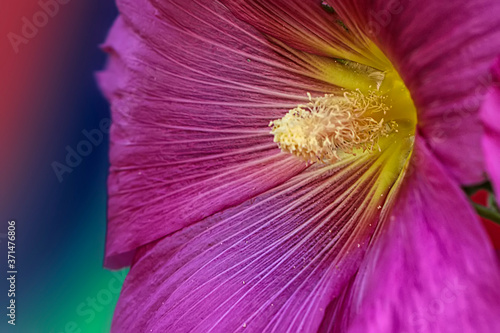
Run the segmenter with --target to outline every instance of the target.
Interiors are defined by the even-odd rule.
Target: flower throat
[[[343,59],[342,64],[352,72],[363,73],[371,73],[366,75],[367,79],[374,80],[373,85],[352,89],[344,88],[333,94],[326,94],[320,97],[313,97],[308,92],[309,102],[290,110],[284,117],[270,122],[271,130],[274,140],[282,151],[296,156],[308,163],[314,162],[332,164],[346,157],[367,153],[380,152],[394,141],[414,137],[416,122],[416,110],[408,90],[391,63],[387,60],[388,67],[384,69],[376,69]],[[333,75],[342,75],[341,71],[336,71]]]

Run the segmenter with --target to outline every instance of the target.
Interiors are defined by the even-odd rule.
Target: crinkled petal
[[[392,215],[378,230],[352,287],[341,305],[349,319],[341,331],[370,333],[403,332],[437,332],[444,333],[471,332],[500,332],[500,290],[498,286],[500,271],[492,246],[478,218],[461,190],[426,145],[420,137],[416,142],[412,169],[399,193]]]
[[[383,60],[378,58],[378,51],[371,49],[369,45],[369,40],[363,35],[352,31],[342,22],[343,18],[338,15],[333,8],[327,5],[325,1],[308,0],[221,0],[239,18],[247,22],[261,31],[280,40],[290,46],[311,53],[336,58],[347,59],[377,68],[383,64]]]
[[[122,17],[117,20],[104,47],[110,55],[108,69],[99,75],[100,84],[112,104],[113,125],[111,131],[108,226],[106,266],[116,268],[129,264],[136,248],[172,233],[221,210],[238,204],[285,181],[305,168],[305,164],[292,157],[281,154],[269,132],[269,121],[281,118],[288,110],[307,100],[306,91],[318,95],[338,90],[335,84],[353,87],[372,84],[354,73],[344,82],[341,75],[329,76],[324,73],[323,66],[342,66],[333,60],[297,51],[266,38],[252,27],[235,18],[228,9],[216,1],[164,1],[156,3],[123,0],[118,3]]]
[[[500,56],[492,68],[493,83],[481,108],[481,118],[485,129],[485,133],[482,142],[483,151],[485,156],[487,170],[495,191],[498,204],[500,205]]]
[[[123,288],[113,323],[113,332],[139,331],[176,332],[231,332],[243,330],[251,332],[315,332],[320,325],[326,306],[338,295],[357,269],[378,219],[384,201],[397,173],[387,167],[387,159],[400,151],[386,151],[378,158],[371,154],[346,161],[342,164],[322,167],[314,166],[280,186],[238,206],[208,218],[158,242],[146,250],[141,250],[141,255],[132,267]]]
[[[490,82],[488,71],[500,49],[500,26],[497,21],[500,11],[500,2],[496,0],[420,1],[403,0],[393,1],[380,0],[374,1],[363,0],[357,1],[329,0],[329,2],[345,20],[346,25],[362,31],[375,40],[381,49],[389,58],[399,72],[410,92],[418,111],[419,129],[438,158],[454,177],[464,184],[478,183],[484,180],[484,160],[479,148],[482,132],[478,111]]]

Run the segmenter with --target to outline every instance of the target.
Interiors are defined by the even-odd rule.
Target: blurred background
[[[96,87],[94,73],[104,67],[106,57],[97,47],[105,38],[108,30],[117,14],[114,2],[110,0],[3,0],[0,15],[1,48],[0,61],[0,270],[0,310],[0,332],[52,332],[57,333],[108,332],[114,308],[126,271],[112,272],[102,268],[105,238],[106,184],[108,141],[106,123],[109,119],[108,105]],[[15,326],[8,324],[9,286],[7,279],[7,228],[9,220],[16,220],[16,249]]]

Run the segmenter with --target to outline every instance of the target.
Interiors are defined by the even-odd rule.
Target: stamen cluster
[[[312,97],[308,92],[309,104],[301,105],[291,110],[282,118],[271,122],[272,129],[270,133],[274,135],[274,140],[282,151],[293,154],[308,162],[332,163],[338,160],[345,154],[356,155],[357,152],[380,150],[378,143],[380,138],[388,136],[391,132],[396,131],[397,124],[393,122],[386,122],[383,117],[389,109],[384,101],[385,97],[373,91],[366,95],[358,90],[345,92],[341,95],[327,94],[322,97]],[[379,119],[375,120],[374,116]]]

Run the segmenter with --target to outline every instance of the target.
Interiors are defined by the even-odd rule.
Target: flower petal
[[[489,91],[481,109],[481,117],[485,130],[485,134],[482,141],[484,156],[485,154],[486,166],[487,170],[495,190],[497,201],[500,206],[500,56],[492,69],[493,79],[493,84]]]
[[[346,24],[361,30],[376,41],[380,48],[389,58],[402,77],[411,94],[418,111],[419,129],[438,158],[459,181],[465,184],[479,183],[484,179],[484,167],[483,158],[479,151],[482,129],[478,115],[478,110],[490,83],[488,71],[500,49],[500,26],[497,21],[500,10],[500,2],[495,0],[421,1],[402,0],[386,1],[356,1],[328,0],[341,16],[345,18]]]
[[[228,207],[236,205],[285,181],[305,168],[305,164],[280,153],[269,132],[268,121],[280,118],[290,109],[307,100],[306,92],[322,95],[339,89],[331,84],[358,86],[364,82],[362,76],[353,74],[346,79],[338,76],[327,77],[323,72],[323,66],[341,66],[330,59],[304,54],[266,38],[250,26],[235,18],[226,7],[215,1],[164,1],[152,4],[148,1],[123,1],[118,2],[122,17],[117,20],[104,47],[110,55],[108,69],[99,75],[101,86],[112,103],[113,123],[111,133],[109,192],[109,217],[106,267],[117,268],[129,264],[136,248],[153,241]]]
[[[349,332],[454,332],[499,332],[500,290],[497,285],[500,277],[499,266],[490,242],[479,220],[461,190],[426,146],[422,138],[417,138],[415,146],[415,165],[401,189],[391,217],[378,231],[357,276],[352,289],[342,305],[349,305]]]
[[[381,207],[397,173],[386,165],[396,151],[387,151],[380,154],[366,154],[334,166],[312,167],[278,187],[241,205],[208,218],[158,242],[141,253],[127,277],[115,314],[112,331],[207,332],[231,332],[244,329],[254,332],[272,331],[315,332],[321,322],[326,306],[340,291],[356,270],[377,222]],[[173,244],[182,244],[173,251]]]
[[[350,299],[353,286],[356,276],[353,277],[346,286],[341,294],[330,303],[326,309],[324,317],[319,329],[317,333],[345,333],[349,324],[349,313]]]
[[[223,0],[221,1],[239,18],[247,22],[261,31],[280,40],[288,45],[303,51],[319,55],[350,60],[374,67],[379,67],[384,61],[377,58],[377,52],[371,49],[365,36],[351,32],[333,8],[327,5],[325,1],[307,0]]]

